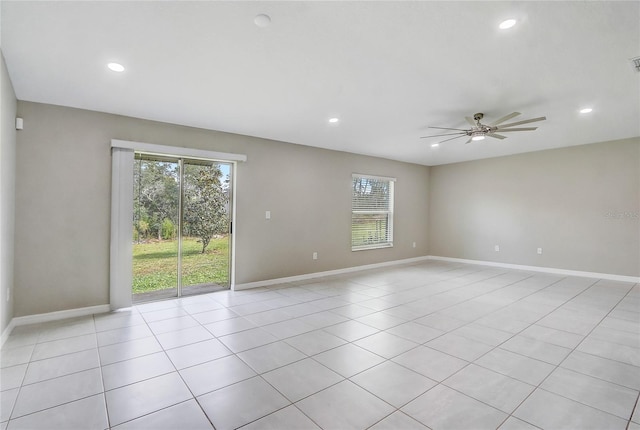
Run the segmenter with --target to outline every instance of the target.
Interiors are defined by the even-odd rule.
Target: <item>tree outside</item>
[[[135,159],[134,171],[134,238],[139,242],[154,237],[159,240],[172,238],[176,232],[169,230],[169,222],[175,227],[178,222],[179,182],[179,167],[177,163]],[[163,238],[163,229],[165,234]]]
[[[229,200],[228,191],[228,178],[222,183],[222,172],[218,164],[208,166],[185,164],[184,205],[183,224],[183,235],[191,237],[198,237],[202,245],[202,253],[204,253],[214,235],[226,234],[228,229],[228,204]]]

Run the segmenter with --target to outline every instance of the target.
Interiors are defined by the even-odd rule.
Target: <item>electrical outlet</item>
[[[313,252],[312,258],[313,260],[317,260],[318,258],[318,254],[317,252]]]
[[[537,253],[538,255],[542,255],[543,253],[543,248],[537,248]]]
[[[413,248],[416,248],[416,242],[413,242],[412,245]]]
[[[265,218],[266,220],[270,220],[271,218],[271,213],[270,211],[266,211],[265,214]]]
[[[499,252],[500,250],[500,249],[499,245],[495,245],[494,248],[495,252]]]

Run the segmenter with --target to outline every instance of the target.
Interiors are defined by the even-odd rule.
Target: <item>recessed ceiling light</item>
[[[259,14],[255,16],[254,21],[255,25],[262,28],[269,26],[271,22],[271,17],[265,14]]]
[[[436,148],[440,146],[440,145],[439,143],[435,143],[431,145],[432,148]]]
[[[339,118],[335,117],[333,117],[328,120],[329,123],[335,124],[339,122]]]
[[[584,108],[579,110],[580,113],[584,114],[592,112],[593,109],[591,108]]]
[[[108,63],[107,67],[111,70],[115,72],[122,72],[125,70],[124,66],[118,63],[112,62],[113,63]]]
[[[499,24],[499,28],[505,30],[503,29],[508,29],[514,26],[515,25],[517,21],[514,19],[507,19]]]

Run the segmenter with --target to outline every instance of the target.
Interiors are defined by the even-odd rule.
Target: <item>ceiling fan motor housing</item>
[[[537,129],[537,127],[526,127],[512,128],[515,126],[539,121],[546,120],[545,116],[503,124],[521,113],[514,112],[500,118],[489,125],[483,124],[480,121],[484,118],[484,114],[480,112],[473,115],[473,119],[470,117],[465,117],[466,121],[471,124],[471,128],[467,129],[440,127],[429,126],[436,129],[455,131],[454,133],[449,132],[445,134],[433,135],[423,137],[429,137],[459,135],[456,137],[451,137],[439,143],[441,143],[464,136],[470,137],[468,143],[474,140],[482,140],[486,136],[501,140],[507,137],[497,133],[498,132],[532,131]]]

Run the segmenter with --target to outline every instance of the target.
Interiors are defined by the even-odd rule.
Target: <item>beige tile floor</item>
[[[640,414],[637,407],[640,384],[640,286],[629,283],[431,261],[412,265],[237,292],[227,291],[139,305],[129,310],[45,324],[16,327],[1,351],[0,429],[319,429],[640,429]]]

